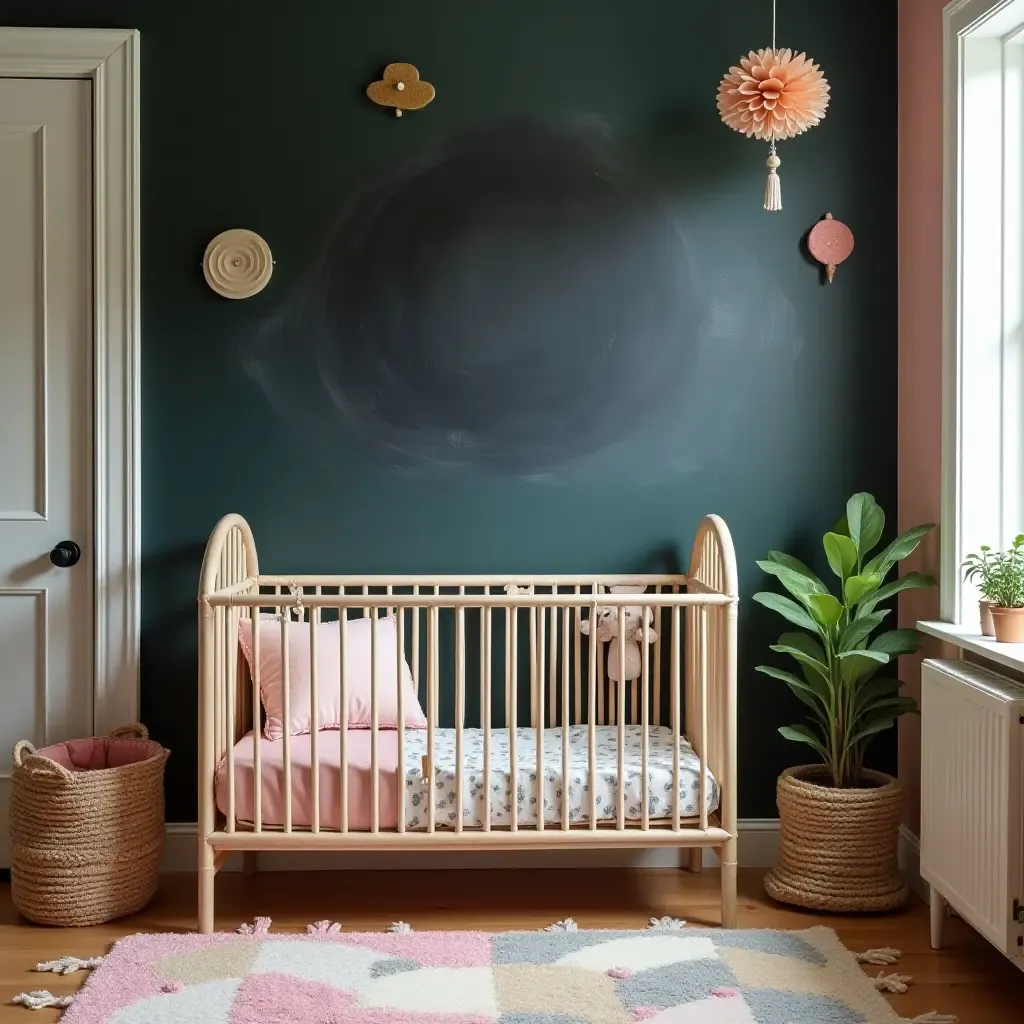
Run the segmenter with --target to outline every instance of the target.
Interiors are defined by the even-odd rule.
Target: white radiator
[[[922,766],[921,875],[932,887],[932,945],[939,947],[946,901],[983,936],[1024,969],[1024,686],[975,665],[960,661],[926,660],[922,668]]]

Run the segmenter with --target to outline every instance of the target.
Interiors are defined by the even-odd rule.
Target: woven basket
[[[804,766],[785,770],[778,780],[777,797],[781,826],[779,864],[765,877],[765,889],[774,900],[815,910],[836,912],[883,911],[903,906],[909,891],[898,869],[897,859],[902,790],[899,781],[882,773],[864,770],[863,775],[877,784],[871,788],[841,789],[815,783],[815,778],[825,781],[827,774],[820,766]]]
[[[14,747],[10,812],[12,900],[25,918],[41,924],[76,926],[98,924],[142,909],[156,891],[158,864],[164,840],[164,767],[170,752],[148,738],[146,727],[137,724],[119,728],[109,735],[111,739],[138,737],[138,749],[118,758],[132,763],[75,771],[38,752],[25,740]]]

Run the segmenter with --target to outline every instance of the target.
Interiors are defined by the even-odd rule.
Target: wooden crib
[[[722,519],[708,515],[699,526],[687,575],[375,576],[260,574],[253,534],[243,517],[229,514],[216,525],[205,550],[199,594],[199,927],[206,934],[214,928],[214,876],[233,854],[285,850],[517,850],[670,847],[687,849],[689,869],[699,871],[704,847],[714,848],[721,858],[721,923],[735,927],[737,846],[736,675],[737,572],[732,539]],[[320,678],[317,638],[320,625],[336,621],[342,642],[354,619],[368,616],[374,658],[378,623],[391,616],[397,635],[397,729],[379,726],[377,666],[373,665],[369,729],[323,731],[271,741],[260,736],[260,637],[266,615],[278,617],[283,634],[308,622],[310,707],[316,710],[322,687],[334,687],[346,707],[346,658],[335,678]],[[626,644],[618,644],[618,672],[609,667],[596,628],[581,636],[580,622],[610,613],[625,634],[627,610],[642,607],[641,677],[622,686],[607,677],[626,678]],[[410,670],[428,726],[415,733],[404,724],[400,673]],[[359,817],[352,800],[357,742],[366,759],[369,814]],[[240,618],[252,618],[253,669],[250,673],[238,641]],[[495,818],[490,797],[499,776],[512,796]],[[436,787],[447,786],[448,816],[437,813]],[[410,814],[410,793],[424,793],[425,814]],[[482,789],[483,811],[472,813],[469,786]],[[610,593],[609,587],[643,586],[643,593]],[[289,693],[289,657],[285,638],[284,693]]]

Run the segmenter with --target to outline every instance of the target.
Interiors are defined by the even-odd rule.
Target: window
[[[977,628],[977,594],[961,580],[959,566],[965,554],[985,544],[1000,548],[1024,529],[1024,0],[961,0],[945,10],[943,360],[943,441],[941,607],[942,619]]]

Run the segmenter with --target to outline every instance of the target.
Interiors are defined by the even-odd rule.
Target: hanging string
[[[776,49],[776,24],[777,4],[777,0],[773,0],[772,32],[772,47],[773,53]]]
[[[765,189],[764,210],[771,212],[776,212],[782,210],[781,191],[781,182],[777,171],[782,162],[777,155],[774,133],[770,141],[770,154],[765,164],[769,171]],[[776,38],[777,0],[772,0],[772,49],[773,55],[777,53]]]

